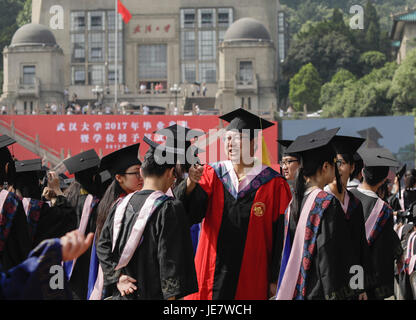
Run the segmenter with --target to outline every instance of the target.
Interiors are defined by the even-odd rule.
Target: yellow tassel
[[[270,157],[269,159],[269,154],[267,146],[265,142],[264,136],[262,136],[262,162],[264,165],[271,166]]]

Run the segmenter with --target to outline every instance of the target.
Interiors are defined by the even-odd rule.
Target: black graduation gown
[[[409,275],[405,271],[399,272],[402,270],[397,270],[398,273],[397,278],[401,294],[404,300],[416,300],[416,297],[413,296],[413,292],[411,287]],[[414,226],[413,224],[405,224],[402,231],[401,243],[403,250],[404,254],[404,256],[407,249],[407,246],[408,240],[413,230]],[[414,253],[416,250],[416,248],[414,248]]]
[[[362,266],[364,270],[365,275],[372,275],[372,263],[370,257],[370,249],[366,237],[365,223],[363,209],[362,205],[359,199],[355,197],[353,193],[347,190],[350,199],[348,209],[345,217],[347,221],[347,225],[350,231],[351,235],[351,245],[353,249],[353,252],[357,260],[356,264]],[[364,281],[365,288],[361,292],[371,289],[371,283]]]
[[[373,276],[366,279],[369,281],[371,289],[366,291],[369,299],[384,299],[393,295],[394,293],[394,261],[400,258],[403,251],[401,245],[399,238],[393,228],[393,216],[391,215],[385,224],[372,245],[370,245],[370,255],[372,263]],[[377,198],[366,195],[356,189],[351,191],[362,203],[365,222],[368,219],[377,201]]]
[[[4,218],[5,210],[4,206],[11,203],[17,204],[16,210],[12,221],[11,227],[5,243],[3,249],[0,254],[0,262],[3,269],[7,270],[23,262],[27,257],[30,251],[32,242],[31,238],[30,238],[27,220],[22,201],[20,199],[16,194],[9,192],[8,196],[1,211],[2,216],[1,219],[1,232],[4,232],[4,223],[8,220]]]
[[[100,238],[97,244],[97,255],[104,274],[104,284],[105,296],[111,296],[116,300],[158,300],[167,299],[172,297],[181,298],[198,290],[193,255],[193,251],[189,228],[189,224],[181,202],[170,198],[162,203],[152,214],[145,227],[140,245],[136,250],[127,266],[116,271],[114,270],[117,265],[138,215],[147,198],[154,191],[142,190],[131,198],[124,215],[115,247],[112,253],[112,243],[114,216],[117,207],[112,208],[103,227]],[[134,284],[139,288],[132,294],[122,297],[116,286],[121,274],[127,275],[138,281]]]
[[[64,196],[58,196],[54,206],[50,207],[47,203],[43,205],[34,237],[32,248],[35,248],[41,241],[48,239],[59,238],[63,236],[67,233],[76,229],[77,229],[77,218],[75,210],[70,204]]]
[[[91,247],[89,247],[86,252],[77,259],[72,274],[71,278],[69,282],[73,293],[74,300],[87,300],[88,284],[89,269],[91,254]],[[98,205],[97,201],[90,214],[86,229],[85,234],[86,235],[91,232],[95,233],[96,227],[97,211]],[[77,205],[75,208],[77,222],[76,225],[76,229],[79,227],[81,219],[84,203],[88,195],[80,195],[78,199]]]
[[[353,252],[350,232],[347,223],[344,212],[337,198],[333,196],[327,208],[323,211],[316,239],[316,246],[311,265],[308,273],[306,285],[305,300],[340,300],[351,299],[358,293],[349,287],[350,278],[355,274],[350,274],[350,267],[357,263],[357,259]],[[294,214],[291,214],[288,229],[292,243],[294,238],[298,221],[296,221]],[[302,209],[306,201],[307,196],[304,196],[302,203]]]
[[[409,208],[412,203],[416,201],[416,190],[405,190],[403,193],[404,201],[404,205],[406,210]],[[392,198],[391,199],[389,203],[392,208],[394,211],[398,211],[402,210],[398,196],[397,195]]]

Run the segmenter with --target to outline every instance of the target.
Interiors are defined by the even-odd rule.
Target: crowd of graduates
[[[175,125],[156,132],[166,136],[166,143],[159,144],[145,137],[142,142],[149,146],[143,159],[139,159],[139,143],[113,152],[100,159],[93,148],[63,161],[63,165],[73,179],[65,179],[53,170],[43,167],[40,159],[16,161],[10,151],[15,141],[6,135],[0,136],[0,179],[3,185],[0,195],[0,299],[154,300],[293,300],[380,300],[392,297],[410,300],[416,298],[413,293],[413,273],[416,260],[415,250],[416,230],[413,226],[413,211],[416,202],[416,170],[397,170],[400,165],[388,149],[364,147],[364,139],[338,135],[339,128],[318,131],[292,140],[278,140],[284,149],[279,173],[254,157],[259,142],[255,130],[268,130],[272,123],[241,108],[219,117],[229,123],[221,134],[227,160],[202,165],[198,155],[201,151],[196,139],[185,138],[204,136],[203,132]],[[50,269],[55,266],[62,268],[63,287],[52,287]],[[397,173],[393,191],[387,188],[390,169]],[[248,150],[251,161],[247,162],[243,150]],[[405,182],[404,188],[399,184],[403,175]]]

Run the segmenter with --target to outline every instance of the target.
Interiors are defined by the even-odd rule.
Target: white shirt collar
[[[361,186],[360,184],[357,188],[358,191],[370,197],[372,197],[377,199],[379,198],[377,194],[374,192],[370,190],[364,189],[361,188]]]

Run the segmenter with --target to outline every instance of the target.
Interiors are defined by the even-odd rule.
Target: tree
[[[393,111],[399,114],[411,111],[412,109],[416,107],[416,48],[407,54],[406,58],[398,68],[394,76],[391,87],[389,91],[389,97],[393,99]]]
[[[324,115],[335,117],[359,117],[368,116],[393,115],[392,105],[393,101],[388,93],[391,86],[393,77],[397,69],[397,63],[393,62],[388,62],[381,68],[372,70],[372,72],[358,80],[347,83],[341,94],[337,95],[330,107],[324,108]]]
[[[332,78],[330,82],[325,83],[322,87],[319,102],[323,110],[323,117],[340,116],[342,115],[343,110],[337,110],[335,102],[337,101],[342,94],[345,87],[351,83],[356,82],[356,77],[349,71],[344,69],[340,69]]]
[[[308,111],[315,111],[319,109],[319,100],[321,89],[321,79],[315,67],[310,63],[301,68],[301,70],[290,80],[290,84],[289,97],[296,111],[303,111],[305,104]]]
[[[17,17],[16,21],[19,27],[20,27],[26,24],[31,23],[32,5],[32,0],[26,0],[24,3],[22,10],[19,13]]]
[[[378,51],[369,51],[364,53],[360,56],[359,63],[362,69],[362,72],[364,75],[369,73],[375,68],[379,68],[383,67],[387,60],[385,54]]]

